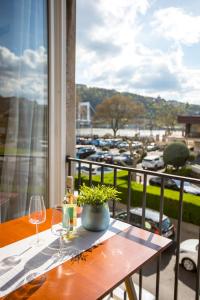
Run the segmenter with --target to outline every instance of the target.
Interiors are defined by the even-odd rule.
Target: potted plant
[[[78,204],[83,206],[82,215],[81,214],[82,226],[86,229],[92,231],[100,231],[105,230],[108,228],[110,221],[110,216],[108,202],[110,200],[115,200],[117,201],[121,199],[118,196],[119,192],[113,187],[103,185],[99,185],[90,187],[83,185],[80,189],[80,193],[77,200]]]

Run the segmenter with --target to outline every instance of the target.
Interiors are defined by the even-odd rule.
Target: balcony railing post
[[[103,186],[104,182],[104,166],[101,166],[101,183]]]
[[[179,266],[179,262],[180,248],[181,230],[182,215],[183,207],[183,196],[184,182],[185,181],[181,180],[180,189],[179,206],[179,212],[177,228],[177,242],[176,257],[175,274],[174,294],[174,300],[177,300],[178,298],[178,284]]]
[[[80,189],[81,183],[81,162],[78,162],[78,191]]]
[[[66,162],[68,165],[68,175],[71,176],[71,163],[70,156],[66,156]]]
[[[145,172],[143,182],[143,189],[142,206],[142,222],[141,226],[144,230],[145,226],[145,217],[146,201],[146,196],[147,180],[147,175]],[[139,300],[142,300],[142,282],[143,276],[142,272],[143,274],[142,267],[139,272]]]
[[[197,264],[197,268],[196,283],[196,296],[195,300],[199,300],[200,290],[200,226],[199,229],[199,240],[198,253]]]
[[[113,185],[116,189],[117,183],[117,168],[114,168],[114,174]],[[113,209],[112,214],[113,218],[115,218],[116,203],[115,199],[114,201],[113,199],[113,202],[112,211]]]
[[[89,169],[89,186],[92,186],[92,165],[90,162]]]
[[[159,228],[159,233],[161,236],[162,232],[162,223],[163,215],[164,199],[164,178],[161,178],[161,182],[160,197],[160,211]],[[160,272],[161,258],[161,254],[160,254],[157,259],[157,267],[156,284],[156,300],[160,299],[159,298],[159,294],[160,280]]]
[[[142,225],[141,223],[143,230],[145,227],[145,217],[146,201],[146,196],[147,180],[147,174],[144,174],[143,185],[143,190],[142,205]]]
[[[127,206],[127,222],[130,222],[130,215],[131,199],[131,173],[129,170],[128,175],[128,191]]]

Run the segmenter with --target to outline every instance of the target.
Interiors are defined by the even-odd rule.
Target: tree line
[[[161,97],[153,98],[130,93],[122,93],[112,90],[92,87],[88,87],[85,85],[77,85],[77,99],[81,102],[90,102],[95,112],[93,115],[93,123],[100,126],[103,124],[109,125],[113,130],[114,137],[119,129],[129,124],[148,128],[151,130],[159,128],[165,128],[167,135],[174,129],[177,124],[177,116],[185,114],[195,114],[200,113],[200,105],[195,105],[173,101],[167,101]]]

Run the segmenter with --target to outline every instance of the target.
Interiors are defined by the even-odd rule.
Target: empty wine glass
[[[46,221],[46,208],[45,208],[43,196],[39,195],[34,195],[30,197],[29,212],[29,222],[36,225],[36,234],[37,238],[36,241],[36,245],[39,245],[39,238],[38,225]]]
[[[59,250],[57,254],[55,254],[59,257],[61,257],[63,254],[63,236],[68,234],[68,233],[70,229],[70,218],[68,213],[68,209],[64,206],[56,205],[56,206],[52,208],[52,217],[51,230],[54,235],[59,236]]]

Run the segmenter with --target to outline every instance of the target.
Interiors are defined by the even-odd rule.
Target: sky
[[[0,0],[0,95],[8,97],[24,97],[27,99],[36,101],[43,104],[47,102],[47,25],[46,4],[46,0]]]
[[[81,84],[135,93],[142,95],[155,97],[159,96],[167,100],[176,100],[186,103],[200,104],[200,0],[194,0],[190,1],[186,0],[77,0],[77,37],[76,60],[76,82]],[[42,103],[47,100],[47,29],[46,0],[0,0],[0,95],[7,96],[22,96]]]
[[[157,97],[159,96],[167,100],[175,100],[187,103],[200,104],[200,4],[199,0],[123,0],[77,0],[77,38],[76,61],[76,82],[90,86],[112,89],[119,91],[125,91],[147,96]]]

